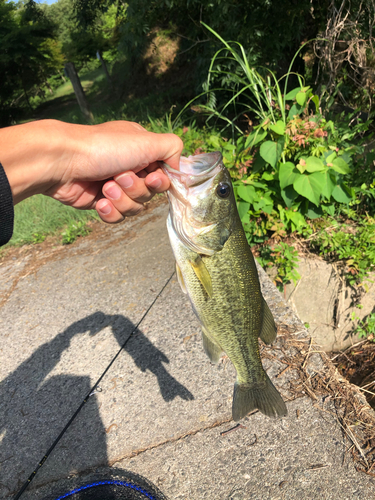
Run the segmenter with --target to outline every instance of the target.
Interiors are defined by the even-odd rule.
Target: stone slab
[[[348,286],[333,265],[322,260],[299,257],[298,270],[302,278],[295,284],[291,283],[285,286],[285,298],[290,305],[303,322],[309,324],[309,333],[314,340],[326,352],[343,350],[362,339],[353,332],[359,321],[352,321],[352,314],[362,319],[375,311],[375,291],[374,276],[370,275],[370,280],[365,282],[366,287],[355,288]],[[356,303],[361,304],[361,308],[356,307]]]

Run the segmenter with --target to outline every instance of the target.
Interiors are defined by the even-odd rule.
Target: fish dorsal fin
[[[182,275],[181,270],[179,266],[176,261],[176,272],[178,281],[180,285],[181,289],[183,293],[187,294],[187,291],[185,283]]]
[[[277,331],[273,316],[264,298],[262,298],[263,302],[263,320],[261,332],[259,336],[263,342],[267,344],[271,344],[275,340]]]
[[[212,283],[211,278],[206,266],[203,261],[200,255],[196,255],[198,256],[194,260],[189,261],[197,277],[201,283],[208,296],[211,298],[213,293],[212,288]]]
[[[202,335],[203,345],[205,352],[209,358],[211,362],[216,364],[218,363],[223,352],[219,345],[210,338],[207,333],[207,331],[202,325]]]

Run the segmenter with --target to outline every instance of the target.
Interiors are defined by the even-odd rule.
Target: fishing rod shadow
[[[144,373],[148,370],[156,376],[162,397],[167,402],[171,401],[177,397],[179,397],[186,401],[195,399],[193,394],[183,385],[174,378],[167,370],[163,364],[169,364],[169,358],[149,340],[143,332],[139,329],[127,318],[121,315],[106,315],[106,318],[101,318],[112,328],[112,332],[116,339],[120,348],[134,331],[132,336],[126,344],[123,350],[129,354],[138,368]]]

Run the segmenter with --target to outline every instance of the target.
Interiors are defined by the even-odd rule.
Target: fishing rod
[[[104,371],[92,387],[89,392],[78,407],[63,429],[52,444],[29,477],[15,496],[13,500],[18,500],[28,487],[40,469],[44,464],[56,446],[89,399],[92,396],[98,391],[99,385],[102,380],[113,364],[121,352],[137,330],[167,286],[175,274],[175,270],[173,272],[156,296],[139,321],[108,365]]]

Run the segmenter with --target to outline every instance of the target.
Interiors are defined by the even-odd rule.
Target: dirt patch
[[[369,404],[375,409],[375,343],[365,340],[338,354],[333,354],[331,359],[341,375],[347,379],[350,383],[360,387]]]

